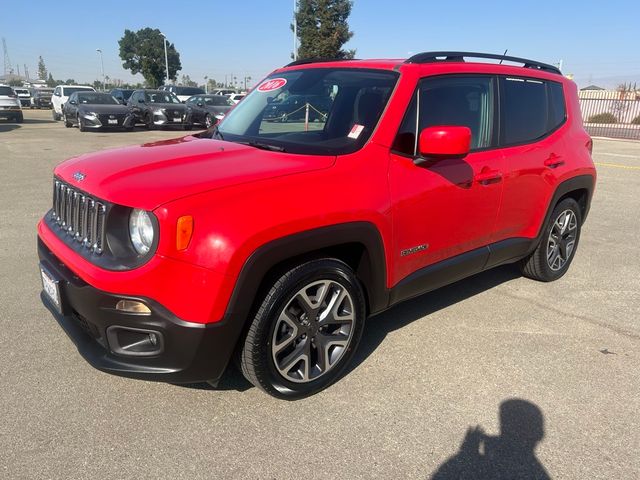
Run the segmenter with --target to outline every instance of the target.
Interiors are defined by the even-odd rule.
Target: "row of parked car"
[[[158,89],[142,89],[136,90],[114,89],[107,93],[97,92],[91,87],[75,85],[69,86],[56,86],[52,99],[52,115],[54,120],[62,120],[66,127],[78,126],[80,131],[105,128],[120,128],[131,131],[136,125],[142,125],[149,129],[174,126],[189,130],[197,125],[208,128],[223,118],[226,113],[239,99],[228,97],[221,93],[206,94],[200,89],[192,95],[186,97],[183,92],[183,101],[173,90],[177,87],[169,86]]]

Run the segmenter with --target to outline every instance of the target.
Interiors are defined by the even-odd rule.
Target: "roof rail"
[[[442,62],[442,61],[459,62],[465,62],[465,57],[490,59],[522,63],[524,68],[529,68],[559,74],[562,72],[555,66],[539,62],[532,60],[504,55],[472,52],[450,51],[436,51],[434,52],[425,52],[414,55],[405,61],[405,63],[412,63],[416,64]]]
[[[325,62],[334,62],[341,61],[356,60],[358,59],[338,58],[308,58],[294,61],[284,66],[283,68],[299,65],[303,65],[307,64]]]

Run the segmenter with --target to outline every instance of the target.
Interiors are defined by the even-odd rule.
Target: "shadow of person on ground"
[[[510,399],[501,403],[499,411],[500,419],[500,435],[494,436],[486,435],[480,426],[468,429],[457,454],[445,462],[432,476],[431,480],[504,480],[508,479],[537,480],[549,480],[550,476],[537,458],[535,452],[536,445],[544,438],[544,420],[542,412],[535,404],[522,399]]]

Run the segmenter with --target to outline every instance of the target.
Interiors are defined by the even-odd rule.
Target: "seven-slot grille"
[[[52,217],[64,232],[91,251],[97,254],[102,253],[105,242],[105,223],[106,205],[58,180],[54,180],[53,202]]]

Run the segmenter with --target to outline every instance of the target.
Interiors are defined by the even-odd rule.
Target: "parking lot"
[[[40,284],[36,250],[36,223],[51,204],[52,168],[64,159],[90,151],[181,136],[182,131],[80,132],[52,121],[50,110],[26,111],[23,125],[0,122],[0,261],[3,269],[0,279],[0,477],[10,479],[81,478],[428,478],[440,471],[438,478],[454,478],[442,464],[455,455],[459,464],[472,467],[477,460],[470,448],[459,450],[469,428],[479,426],[490,439],[485,445],[502,445],[494,453],[496,462],[532,475],[535,457],[551,478],[640,478],[640,249],[640,142],[594,139],[594,155],[600,178],[572,269],[560,281],[544,284],[520,277],[515,267],[502,267],[412,300],[369,320],[353,368],[335,385],[315,396],[296,402],[277,401],[249,385],[237,371],[229,371],[216,390],[205,385],[180,386],[123,379],[98,372],[87,364],[39,300]],[[534,453],[524,439],[543,426],[543,436]],[[498,421],[500,408],[510,411],[511,421]],[[507,402],[515,397],[529,403]]]

